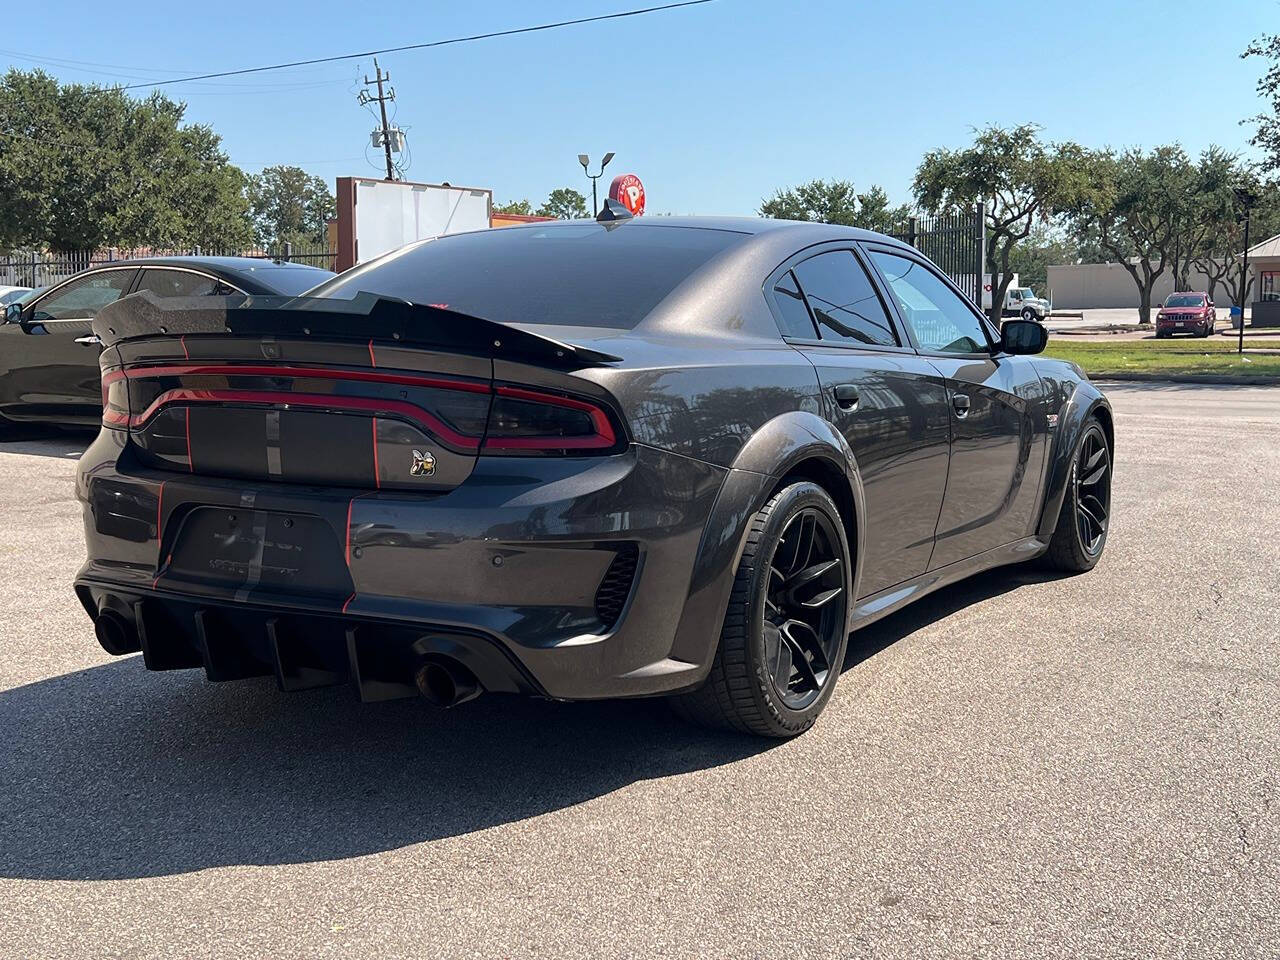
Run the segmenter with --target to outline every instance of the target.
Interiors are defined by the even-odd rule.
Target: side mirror
[[[1038,322],[1019,319],[1005,321],[1001,330],[1001,351],[1011,355],[1022,355],[1037,354],[1043,351],[1048,341],[1048,331]]]
[[[22,304],[15,302],[6,305],[5,310],[4,323],[13,323],[18,322],[22,312]]]

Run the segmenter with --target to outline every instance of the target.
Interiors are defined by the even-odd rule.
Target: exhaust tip
[[[96,638],[105,651],[115,657],[138,651],[141,645],[133,625],[119,613],[108,609],[100,612],[94,622]]]
[[[415,684],[426,701],[439,708],[446,709],[478,697],[481,691],[478,681],[465,667],[451,661],[432,660],[422,665],[415,674]]]

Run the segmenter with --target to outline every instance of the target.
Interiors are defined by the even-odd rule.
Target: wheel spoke
[[[1086,471],[1093,470],[1103,458],[1106,452],[1105,447],[1096,443],[1094,439],[1090,437],[1090,448],[1096,447],[1096,449],[1092,449],[1084,465]]]
[[[826,605],[826,604],[839,597],[843,592],[843,587],[835,587],[819,593],[812,598],[806,601],[802,601],[800,605],[807,609],[814,610]]]
[[[765,663],[770,672],[775,687],[781,692],[788,691],[792,669],[793,652],[790,646],[783,641],[781,632],[775,624],[767,623],[765,627]]]
[[[797,633],[804,633],[795,629],[796,625],[806,626],[799,621],[791,620],[783,624],[780,628],[780,633],[783,640],[783,646],[790,649],[792,664],[810,689],[815,690],[820,688],[821,682],[817,674],[817,665],[811,662],[806,653],[805,646],[798,640]]]
[[[806,511],[793,518],[784,536],[786,548],[780,565],[787,578],[808,565],[812,551],[817,518],[810,512]]]
[[[787,586],[794,590],[807,585],[817,580],[841,565],[841,561],[837,558],[810,565],[789,576],[786,582]]]
[[[1104,459],[1095,467],[1085,467],[1086,470],[1093,470],[1078,481],[1081,487],[1095,486],[1106,475],[1109,465]],[[1100,451],[1100,456],[1106,451]]]
[[[1106,513],[1097,497],[1085,496],[1080,499],[1079,508],[1087,514],[1094,525],[1098,528],[1099,532],[1105,532],[1107,525]]]

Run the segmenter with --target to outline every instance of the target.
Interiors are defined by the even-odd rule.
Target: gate
[[[914,247],[936,264],[981,310],[982,304],[985,251],[985,212],[982,204],[976,204],[975,209],[933,216],[911,217],[902,229],[887,234]]]

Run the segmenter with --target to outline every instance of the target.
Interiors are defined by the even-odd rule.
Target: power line
[[[373,55],[417,50],[548,30],[583,24],[630,17],[713,2],[713,0],[684,0],[678,2],[564,21],[510,29],[442,40],[400,46],[344,55],[319,58],[156,81],[151,83],[137,83],[126,85],[120,89],[147,88],[233,76],[368,57]]]

